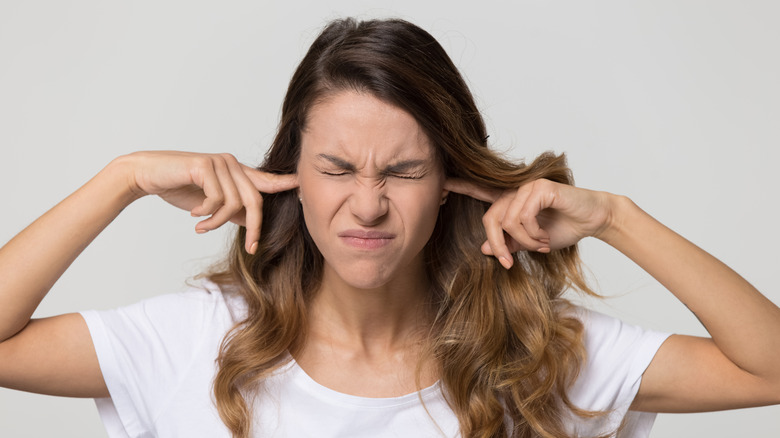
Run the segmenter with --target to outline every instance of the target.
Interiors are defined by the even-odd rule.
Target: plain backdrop
[[[141,149],[173,149],[232,153],[247,164],[259,164],[274,132],[283,95],[292,71],[319,30],[330,19],[343,16],[406,18],[428,30],[443,44],[468,81],[486,118],[492,146],[520,160],[548,149],[567,153],[579,186],[625,194],[657,218],[729,264],[778,304],[780,297],[776,278],[780,242],[777,167],[780,156],[780,6],[774,1],[493,1],[465,2],[381,1],[273,2],[132,1],[122,2],[1,0],[0,13],[0,243],[8,239],[95,174],[115,156]],[[87,309],[105,309],[180,290],[186,280],[218,257],[234,229],[196,236],[192,217],[154,198],[145,198],[130,206],[83,254],[57,284],[36,313],[38,317]],[[596,288],[610,298],[588,304],[627,321],[663,331],[701,335],[707,334],[691,314],[650,277],[604,243],[588,239],[580,245]],[[106,437],[91,400],[61,399],[0,389],[0,437]],[[780,406],[728,412],[690,415],[659,415],[652,437],[771,437],[780,435]]]

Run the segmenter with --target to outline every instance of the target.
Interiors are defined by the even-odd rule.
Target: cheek
[[[414,190],[410,190],[403,193],[399,193],[396,199],[397,206],[407,227],[412,227],[409,231],[417,237],[424,237],[426,241],[432,231],[438,217],[441,199],[441,188],[436,187],[432,188],[421,188]]]
[[[334,181],[314,176],[307,176],[303,177],[299,177],[299,196],[302,198],[301,203],[303,207],[305,223],[311,234],[317,233],[317,228],[327,226],[327,222],[334,216],[343,202],[344,194],[344,188]]]

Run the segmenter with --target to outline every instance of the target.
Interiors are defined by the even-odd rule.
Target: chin
[[[350,266],[333,268],[334,274],[339,277],[341,281],[354,288],[361,289],[375,289],[386,285],[391,281],[393,269],[389,268],[385,264],[365,263],[357,263]]]
[[[352,287],[358,289],[363,289],[368,290],[380,288],[390,283],[389,279],[383,276],[375,276],[363,274],[351,277],[342,277],[343,281]]]

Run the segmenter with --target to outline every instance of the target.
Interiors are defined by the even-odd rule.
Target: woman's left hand
[[[685,304],[704,325],[712,339],[674,335],[664,342],[644,372],[638,392],[631,406],[631,410],[653,412],[698,412],[751,407],[780,403],[780,309],[735,272],[721,262],[654,219],[627,198],[573,187],[544,180],[533,181],[515,190],[487,190],[472,183],[448,179],[445,188],[492,204],[483,219],[488,241],[481,246],[484,253],[497,256],[504,267],[512,267],[511,251],[524,250],[545,252],[572,245],[585,236],[596,236],[624,254],[647,272]]]
[[[587,236],[598,236],[608,228],[612,219],[612,195],[605,192],[599,192],[578,188],[544,179],[535,180],[518,188],[502,191],[482,188],[473,183],[457,179],[447,179],[444,188],[452,192],[466,195],[492,204],[482,219],[488,239],[481,247],[483,254],[496,256],[505,268],[510,268],[513,263],[512,253],[521,250],[545,252],[570,246]]]

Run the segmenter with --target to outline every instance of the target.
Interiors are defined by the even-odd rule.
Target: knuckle
[[[489,212],[482,216],[482,223],[484,227],[491,227],[497,225],[501,224],[500,223],[494,215]]]
[[[535,216],[529,212],[524,212],[518,216],[518,222],[526,225],[531,224],[535,221]]]
[[[531,205],[526,205],[518,211],[516,215],[518,220],[523,223],[527,223],[535,220],[536,214],[537,214],[534,209]]]
[[[509,233],[511,235],[517,234],[517,233],[523,229],[523,228],[519,222],[515,221],[505,221],[503,222],[502,223],[502,229]]]
[[[262,205],[262,200],[259,196],[255,196],[253,195],[245,200],[244,202],[244,206],[246,207],[248,212],[254,210],[258,208]]]
[[[228,163],[223,158],[221,155],[216,155],[213,160],[213,164],[215,168],[224,169],[228,168]]]
[[[551,191],[555,189],[555,183],[549,180],[545,179],[539,179],[538,182],[539,188],[544,191]]]
[[[235,211],[240,210],[243,206],[242,202],[240,202],[240,200],[232,197],[226,200],[225,200],[224,204],[223,204],[226,209],[230,211]]]
[[[229,165],[237,164],[239,162],[238,161],[235,156],[229,153],[220,153],[219,156],[223,162],[227,163]]]
[[[225,201],[225,197],[224,193],[220,190],[219,190],[211,196],[208,200],[211,203],[216,205],[219,204],[223,204]]]

